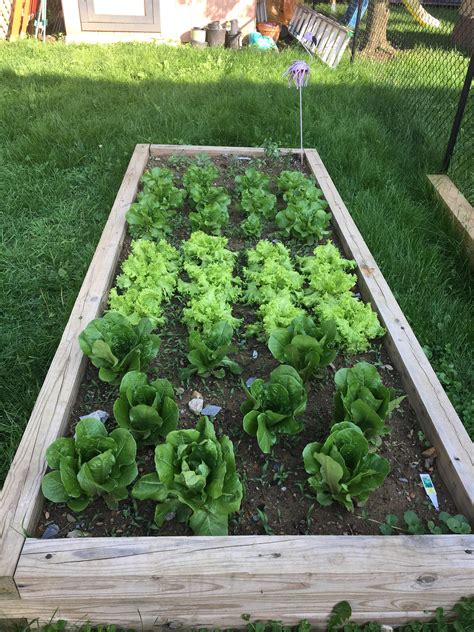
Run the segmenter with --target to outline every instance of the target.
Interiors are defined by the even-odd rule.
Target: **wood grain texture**
[[[213,156],[219,155],[264,156],[264,149],[259,147],[238,147],[216,146],[209,146],[169,145],[151,144],[150,149],[150,155],[153,157],[167,155],[187,155],[191,156],[203,153]],[[300,154],[299,149],[283,148],[279,150],[281,154]]]
[[[474,208],[462,194],[447,175],[428,175],[427,178],[431,183],[437,195],[449,213],[456,230],[463,240],[472,265],[474,265]]]
[[[470,521],[474,522],[474,485],[473,444],[423,351],[409,324],[370,252],[319,156],[315,150],[306,150],[308,162],[329,205],[333,216],[333,224],[347,256],[356,261],[359,285],[363,298],[372,304],[387,332],[384,340],[392,359],[400,374],[411,404],[415,410],[421,427],[430,442],[438,452],[437,465],[441,475],[459,509]]]
[[[42,506],[41,481],[46,469],[45,453],[47,446],[65,431],[71,406],[74,402],[85,365],[85,358],[80,350],[77,337],[87,324],[102,313],[118,259],[125,234],[125,213],[135,197],[139,180],[149,157],[149,145],[138,145],[133,155],[115,201],[60,342],[42,387],[0,495],[0,578],[11,578],[14,573],[24,540],[25,534],[33,531]]]
[[[30,616],[48,618],[58,607],[61,617],[71,619],[71,611],[95,623],[103,621],[139,626],[138,609],[146,625],[183,625],[212,627],[243,626],[242,614],[249,613],[253,619],[275,619],[290,623],[307,617],[315,624],[325,621],[333,605],[342,599],[350,600],[356,621],[371,619],[398,622],[421,616],[439,605],[451,606],[460,596],[471,593],[474,580],[474,536],[233,536],[223,537],[84,538],[73,540],[26,540],[15,578],[22,598],[21,607]],[[11,617],[14,605],[0,603],[0,613]],[[105,610],[109,619],[100,619]]]

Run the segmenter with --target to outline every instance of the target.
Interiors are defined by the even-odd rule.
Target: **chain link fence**
[[[307,6],[336,19],[350,29],[355,39],[354,51],[357,57],[375,61],[372,68],[374,79],[399,88],[402,92],[408,116],[414,120],[422,116],[424,129],[441,151],[437,172],[445,170],[459,189],[470,202],[474,204],[474,107],[471,87],[474,46],[474,0],[431,0],[421,3],[417,0],[351,0],[347,2],[335,1],[327,3],[306,2]],[[456,142],[447,150],[455,121]],[[464,107],[461,118],[460,101],[466,81]]]

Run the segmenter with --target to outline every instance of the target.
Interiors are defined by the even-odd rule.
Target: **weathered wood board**
[[[45,469],[44,454],[49,443],[64,432],[85,365],[76,337],[88,322],[102,313],[125,235],[125,214],[135,195],[149,156],[211,154],[263,155],[263,149],[195,146],[137,145],[107,223],[0,496],[0,620],[25,617],[49,622],[50,617],[151,629],[182,626],[215,627],[244,627],[243,615],[294,623],[305,618],[315,625],[323,625],[335,603],[345,598],[351,602],[355,620],[400,623],[416,618],[430,618],[436,606],[449,607],[462,596],[471,593],[474,582],[474,536],[300,536],[93,538],[47,540],[25,539],[25,534],[34,531],[42,503],[40,485]],[[386,343],[424,431],[437,450],[439,470],[461,512],[473,519],[474,476],[472,444],[316,151],[306,150],[306,159],[333,212],[333,225],[347,255],[357,262],[360,289],[366,301],[370,301],[387,330]],[[289,148],[283,152],[300,153]]]

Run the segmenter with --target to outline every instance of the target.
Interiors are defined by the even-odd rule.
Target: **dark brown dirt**
[[[350,513],[336,504],[326,508],[319,506],[309,487],[301,456],[304,446],[311,441],[322,441],[327,435],[332,418],[335,370],[366,359],[376,365],[385,384],[403,393],[400,377],[380,341],[375,342],[370,352],[353,356],[339,354],[333,366],[322,371],[320,376],[310,384],[304,431],[298,436],[281,438],[271,456],[262,455],[255,439],[243,432],[240,405],[245,398],[239,377],[228,375],[223,379],[192,377],[187,385],[180,381],[178,370],[186,365],[187,330],[180,322],[181,303],[175,298],[167,308],[167,325],[161,329],[162,346],[156,360],[148,372],[150,378],[167,377],[174,385],[180,410],[179,428],[192,427],[198,418],[187,407],[195,389],[203,395],[205,404],[220,405],[222,409],[215,419],[216,432],[227,434],[234,443],[237,465],[245,490],[241,511],[229,520],[229,533],[233,535],[268,534],[379,534],[379,527],[388,512],[402,517],[406,510],[413,510],[423,519],[433,519],[435,513],[421,485],[419,475],[429,466],[422,454],[426,448],[413,410],[406,399],[390,419],[391,433],[386,436],[379,453],[390,462],[391,472],[383,485],[371,495],[365,507]],[[158,530],[153,524],[154,502],[136,502],[132,498],[121,502],[118,510],[109,510],[102,499],[96,499],[81,515],[76,515],[64,506],[46,502],[35,536],[41,537],[47,525],[53,523],[59,526],[59,537],[66,537],[68,533],[98,536],[192,535],[187,527],[171,520]],[[98,380],[97,370],[88,363],[79,394],[71,413],[69,430],[72,434],[79,417],[99,409],[109,412],[108,430],[113,430],[112,407],[119,390]],[[233,356],[243,368],[243,381],[252,376],[265,378],[278,365],[263,343],[237,335],[238,352]],[[237,228],[241,218],[234,201],[230,210],[231,222],[225,232],[232,250],[242,252],[257,241],[242,238]],[[223,175],[220,184],[231,188],[234,177],[248,166],[248,162],[223,158],[216,161]],[[441,510],[456,513],[454,504],[438,474],[435,461],[431,473],[438,495]],[[139,448],[138,459],[140,474],[154,471],[153,446]],[[297,161],[286,159],[286,164],[269,163],[264,168],[270,176],[285,168],[298,168]],[[191,234],[188,223],[183,221],[170,240],[174,245]],[[248,324],[253,317],[253,309],[236,304],[234,312]],[[312,249],[288,243],[293,253],[306,254]],[[120,260],[127,256],[130,243],[127,239]],[[163,164],[164,160],[154,159],[148,167]],[[263,236],[270,237],[274,228],[270,226]],[[177,165],[174,169],[179,173],[183,166]],[[241,255],[239,265],[245,264]]]

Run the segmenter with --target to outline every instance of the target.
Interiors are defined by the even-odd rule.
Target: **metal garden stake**
[[[303,122],[302,99],[302,89],[308,85],[310,74],[310,69],[307,63],[301,60],[297,60],[282,74],[288,78],[289,88],[292,84],[292,81],[299,92],[300,127],[301,162],[303,164],[304,155],[303,142]]]

